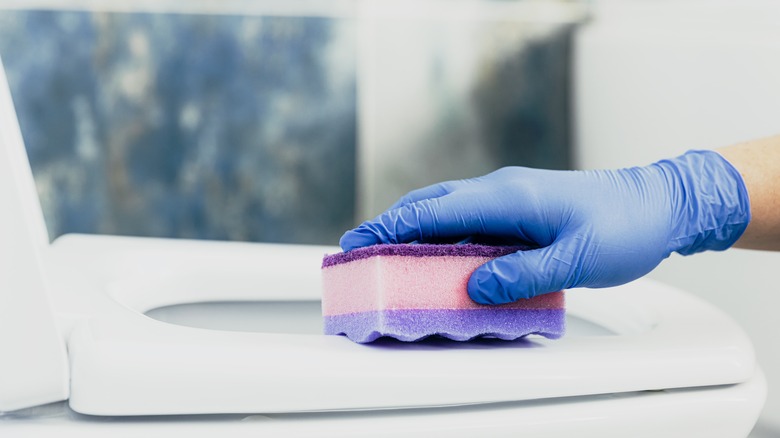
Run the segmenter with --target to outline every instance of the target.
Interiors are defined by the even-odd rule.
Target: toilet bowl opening
[[[146,316],[159,321],[183,326],[216,330],[265,333],[310,334],[322,334],[323,326],[320,301],[248,301],[187,303],[158,307],[145,312]],[[616,336],[614,332],[596,323],[568,313],[566,320],[567,328],[567,336]]]
[[[216,330],[265,333],[310,334],[322,334],[323,330],[320,301],[246,301],[186,303],[160,307],[147,311],[144,315],[159,321],[183,326]]]

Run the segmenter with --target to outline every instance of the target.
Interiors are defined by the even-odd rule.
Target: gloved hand
[[[743,233],[750,219],[748,194],[739,172],[715,151],[693,151],[674,159],[661,161],[646,167],[598,171],[552,171],[509,166],[475,179],[445,182],[410,192],[384,213],[344,234],[339,243],[344,251],[379,243],[403,243],[417,241],[455,241],[470,236],[485,237],[509,243],[524,242],[538,248],[508,255],[489,262],[474,271],[468,283],[468,293],[474,301],[484,304],[500,304],[572,287],[608,287],[628,282],[648,273],[673,251],[686,255],[706,250],[724,250],[731,246]]]

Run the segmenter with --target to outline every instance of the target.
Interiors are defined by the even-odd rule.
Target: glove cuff
[[[749,197],[743,178],[736,168],[717,152],[705,150],[693,150],[677,158],[659,161],[655,165],[660,167],[666,176],[671,192],[673,215],[672,232],[668,250],[684,255],[688,255],[708,250],[722,251],[731,247],[743,234],[751,218]]]

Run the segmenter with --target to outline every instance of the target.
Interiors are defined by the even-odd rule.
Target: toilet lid
[[[55,322],[47,294],[42,257],[49,244],[47,233],[4,69],[0,59],[0,212],[0,309],[0,347],[2,354],[0,361],[0,411],[8,411],[66,399],[68,395],[68,371],[65,347]]]

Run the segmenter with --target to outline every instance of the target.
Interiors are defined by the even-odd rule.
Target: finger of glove
[[[571,269],[571,263],[560,257],[560,244],[554,243],[553,245],[535,250],[521,251],[489,261],[474,271],[468,282],[468,292],[471,299],[480,304],[503,304],[561,290],[569,286]]]
[[[485,234],[484,222],[479,214],[463,202],[462,196],[446,195],[441,197],[421,200],[398,208],[389,210],[372,220],[365,222],[355,229],[344,234],[339,242],[344,251],[375,244],[383,244],[406,243],[414,241],[429,241],[449,237],[457,237],[475,234]]]
[[[462,181],[449,181],[435,184],[411,191],[402,197],[391,206],[388,210],[392,210],[426,199],[438,198],[449,194],[461,185]]]

